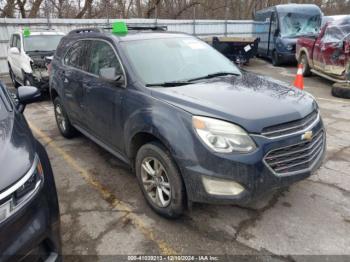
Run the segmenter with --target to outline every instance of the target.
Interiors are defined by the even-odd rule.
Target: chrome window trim
[[[326,134],[324,129],[323,128],[319,130],[315,136],[316,136],[321,132],[323,132],[323,137],[322,141],[323,143],[320,151],[310,167],[300,170],[287,173],[279,173],[273,170],[266,161],[266,158],[268,154],[272,152],[280,149],[287,148],[291,146],[299,145],[300,144],[304,142],[295,143],[297,144],[292,144],[288,146],[283,147],[274,149],[266,153],[266,154],[263,159],[263,161],[264,165],[268,168],[271,173],[277,177],[287,177],[295,175],[306,172],[310,172],[314,168],[321,158],[325,150],[326,143],[325,145],[326,138]]]
[[[82,38],[84,39],[80,39],[72,43],[72,45],[80,41],[100,41],[105,42],[110,45],[110,46],[115,54],[117,59],[121,66],[123,72],[124,80],[124,85],[121,86],[124,88],[128,87],[127,86],[127,81],[126,72],[124,68],[124,66],[120,58],[113,45],[108,41],[104,39],[94,38]],[[93,74],[89,72],[69,65],[64,62],[64,60],[70,50],[71,50],[72,46],[66,51],[66,52],[61,60],[62,64],[67,67],[85,74],[101,79],[99,75]]]
[[[13,193],[27,182],[27,181],[33,174],[39,162],[39,159],[37,155],[35,155],[33,163],[31,167],[23,177],[13,185],[11,187],[0,193],[0,200],[2,200],[4,199]]]
[[[262,137],[271,140],[283,138],[287,137],[304,133],[307,131],[308,131],[314,127],[318,124],[321,118],[319,113],[318,112],[317,118],[308,126],[301,130],[287,134],[273,137],[268,137],[262,134],[251,134],[251,136],[256,137]],[[283,129],[282,130],[283,132]]]

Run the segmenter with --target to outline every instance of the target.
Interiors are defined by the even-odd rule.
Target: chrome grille
[[[277,125],[269,127],[263,129],[262,134],[264,136],[271,138],[287,135],[297,132],[302,131],[306,129],[319,119],[319,115],[317,111],[313,111],[313,112],[302,119],[290,122]]]
[[[305,141],[300,143],[270,151],[265,157],[264,160],[267,166],[277,175],[287,175],[308,170],[311,169],[318,160],[324,149],[324,130],[317,132],[313,137],[311,141]]]

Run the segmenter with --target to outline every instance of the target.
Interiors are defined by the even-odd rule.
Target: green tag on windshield
[[[126,23],[124,22],[117,22],[113,23],[112,29],[112,33],[118,35],[126,35],[128,33],[128,29]]]
[[[29,37],[31,33],[29,28],[25,27],[23,30],[23,36],[25,37]]]

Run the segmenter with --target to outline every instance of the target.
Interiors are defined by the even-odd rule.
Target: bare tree
[[[91,13],[93,0],[85,0],[84,6],[82,10],[77,14],[75,18],[82,18],[88,11],[88,16],[90,19],[92,11]]]
[[[45,8],[43,7],[43,1],[49,1],[51,7],[50,9],[52,17],[67,18],[115,18],[153,18],[192,19],[194,14],[193,9],[197,19],[252,19],[252,13],[257,10],[278,4],[288,4],[291,0],[189,0],[1,0],[2,4],[0,2],[0,17],[9,17],[20,16],[24,18],[45,17]],[[348,14],[350,11],[350,0],[292,0],[296,3],[312,3],[318,5],[326,15],[343,14]]]
[[[1,13],[0,17],[14,17],[15,5],[15,0],[8,0],[5,5],[3,9],[2,8]]]

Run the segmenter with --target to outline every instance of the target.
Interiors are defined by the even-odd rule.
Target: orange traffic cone
[[[298,67],[298,69],[296,77],[294,82],[294,86],[299,89],[302,90],[304,89],[304,85],[303,72],[303,64],[299,64]]]

